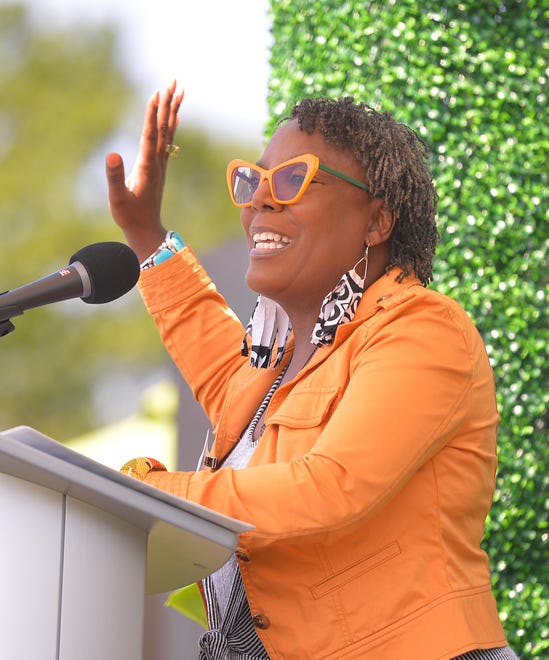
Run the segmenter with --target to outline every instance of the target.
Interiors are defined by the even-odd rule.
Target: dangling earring
[[[368,270],[369,250],[370,244],[365,242],[365,247],[363,256],[355,265],[352,270],[348,273],[359,287],[363,290],[367,275]],[[362,262],[364,262],[364,272],[363,276],[360,275],[357,269]]]
[[[365,283],[366,279],[368,270],[369,256],[369,252],[370,244],[366,242],[365,247],[364,256],[363,256],[365,264],[364,270],[363,283],[363,290]]]
[[[312,334],[311,341],[314,345],[330,344],[333,340],[337,327],[341,324],[349,321],[353,318],[363,293],[368,267],[369,245],[368,242],[365,246],[364,255],[355,265],[352,269],[344,274],[334,289],[324,298],[319,315]],[[356,268],[364,261],[364,276],[360,275]]]

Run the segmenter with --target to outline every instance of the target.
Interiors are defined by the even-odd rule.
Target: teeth
[[[265,249],[274,250],[283,248],[284,246],[283,244],[279,243],[268,242],[268,243],[263,242],[259,242],[255,244],[255,247],[259,249]]]
[[[289,237],[273,232],[261,232],[253,234],[252,238],[255,244],[255,247],[261,249],[280,249],[291,242]]]
[[[257,233],[252,236],[253,240],[256,242],[272,241],[288,243],[291,241],[287,236],[283,236],[277,233],[271,232],[260,232],[262,233]]]

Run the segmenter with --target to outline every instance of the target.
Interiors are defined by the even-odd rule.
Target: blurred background
[[[108,214],[103,160],[110,150],[122,153],[128,173],[136,155],[144,106],[149,95],[176,79],[186,92],[177,141],[182,148],[181,157],[172,161],[164,206],[166,224],[179,230],[200,253],[240,235],[239,215],[229,202],[224,176],[225,164],[234,157],[257,157],[261,150],[267,114],[268,48],[270,40],[266,1],[250,0],[172,3],[166,0],[155,2],[55,0],[28,0],[16,3],[0,0],[0,225],[2,232],[2,258],[0,262],[0,291],[16,288],[65,266],[73,252],[93,241],[124,240]],[[27,423],[62,441],[128,415],[136,407],[140,392],[166,368],[163,352],[135,292],[106,306],[86,306],[77,300],[29,311],[14,321],[17,330],[0,342],[2,366],[2,400],[0,404],[0,428]]]
[[[549,399],[549,308],[547,304],[549,225],[547,189],[549,9],[548,0],[446,0],[398,0],[212,0],[208,3],[132,0],[19,0],[0,0],[0,291],[15,288],[59,269],[82,246],[97,241],[123,239],[108,213],[103,161],[108,151],[120,151],[129,169],[135,158],[146,98],[175,79],[187,91],[176,141],[181,147],[180,157],[171,161],[163,210],[165,225],[180,231],[197,252],[235,311],[246,322],[254,300],[241,281],[246,261],[238,213],[230,204],[225,187],[225,165],[233,157],[255,159],[277,120],[303,95],[351,96],[393,113],[428,142],[438,192],[440,237],[433,286],[460,301],[480,329],[494,370],[500,414],[498,480],[483,544],[490,556],[495,594],[508,639],[523,660],[549,658],[549,467],[547,406]],[[0,339],[0,429],[25,423],[115,468],[132,455],[153,455],[171,467],[193,468],[208,425],[172,366],[135,291],[117,301],[98,307],[76,300],[29,311],[14,320],[16,331]],[[194,639],[199,631],[159,599],[148,599],[146,660],[195,658]]]
[[[165,225],[180,231],[220,277],[223,291],[243,316],[251,312],[252,299],[241,283],[245,261],[238,211],[230,203],[225,182],[225,164],[234,157],[257,158],[262,148],[267,115],[270,31],[266,0],[213,0],[209,3],[133,0],[23,0],[16,2],[0,0],[0,226],[1,232],[0,291],[16,288],[58,270],[79,248],[97,241],[124,240],[108,213],[104,163],[107,152],[118,151],[123,156],[128,173],[136,157],[144,107],[149,96],[175,79],[186,94],[175,141],[182,148],[179,158],[171,160],[164,207]],[[170,362],[136,290],[120,299],[105,305],[85,305],[78,299],[31,310],[13,320],[16,330],[0,339],[0,430],[23,424],[30,426],[117,470],[131,456],[151,454],[170,467],[195,467],[208,424]],[[200,627],[164,604],[167,594],[146,597],[144,658],[152,660],[194,659]]]

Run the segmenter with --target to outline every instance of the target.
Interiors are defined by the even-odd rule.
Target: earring
[[[364,284],[367,276],[370,244],[365,242],[365,247],[363,257],[357,262],[353,268],[349,273],[350,276],[357,285],[362,289],[364,289]],[[362,277],[358,271],[358,268],[363,261],[364,263],[364,273]]]
[[[365,246],[364,257],[365,264],[363,281],[365,282],[366,280],[368,268],[369,258],[369,254],[370,244],[366,242]]]

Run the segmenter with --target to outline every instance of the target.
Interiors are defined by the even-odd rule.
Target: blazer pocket
[[[362,559],[350,565],[339,571],[334,575],[317,583],[310,588],[312,595],[315,599],[321,598],[330,592],[352,582],[362,575],[374,569],[401,554],[401,549],[397,541],[395,541],[386,546],[375,554]]]
[[[294,428],[310,428],[319,426],[326,417],[339,392],[339,387],[314,388],[292,392],[280,408],[269,417],[269,424],[277,424]]]

